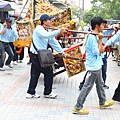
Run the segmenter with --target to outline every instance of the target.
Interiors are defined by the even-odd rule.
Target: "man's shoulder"
[[[11,29],[14,31],[16,31],[16,27],[15,26],[11,26]]]
[[[90,33],[89,33],[87,37],[88,40],[93,41],[94,39],[98,39],[97,38],[96,34]]]
[[[37,28],[42,29],[43,29],[43,26],[39,25],[37,25],[35,29],[39,29]]]
[[[3,29],[4,26],[2,26],[4,25],[0,23],[0,30]]]
[[[41,25],[37,25],[35,29],[34,28],[34,32],[39,31],[45,30],[44,29]]]

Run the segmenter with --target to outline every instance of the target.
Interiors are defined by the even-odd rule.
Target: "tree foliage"
[[[82,27],[86,25],[86,23],[82,20],[80,20],[79,25]]]
[[[72,13],[73,15],[77,15],[77,17],[79,17],[80,19],[80,17],[83,13],[81,9],[77,8],[73,8],[75,9],[72,9]]]
[[[92,11],[87,11],[89,12],[84,12],[84,16],[83,20],[87,23],[90,23],[91,19],[95,16],[94,15]]]
[[[120,6],[119,8],[120,4],[119,0],[91,0],[92,6],[93,4],[91,12],[95,13],[94,14],[94,16],[100,16],[104,18],[105,19],[120,19]]]

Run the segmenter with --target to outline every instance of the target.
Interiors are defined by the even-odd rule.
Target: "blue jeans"
[[[105,84],[106,80],[107,74],[106,76],[107,68],[107,55],[104,55],[104,58],[102,58],[103,63],[102,68],[102,77]]]
[[[0,67],[2,68],[4,65],[5,55],[5,51],[2,43],[0,41]]]
[[[8,56],[8,60],[7,58],[5,65],[9,65],[13,59],[14,55],[13,50],[12,52],[12,48],[11,48],[9,43],[6,43],[2,42],[2,44],[4,48],[5,52],[7,52]]]

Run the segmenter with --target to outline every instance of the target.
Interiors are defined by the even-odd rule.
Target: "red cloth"
[[[86,59],[86,53],[84,53],[82,57],[84,58],[82,59]]]

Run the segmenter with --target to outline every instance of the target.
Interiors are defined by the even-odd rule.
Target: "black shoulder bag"
[[[37,50],[37,49],[34,43],[33,44],[33,45],[38,54],[38,56],[41,67],[49,67],[53,65],[54,65],[55,61],[52,54],[52,51],[48,50],[44,49],[46,50]]]

